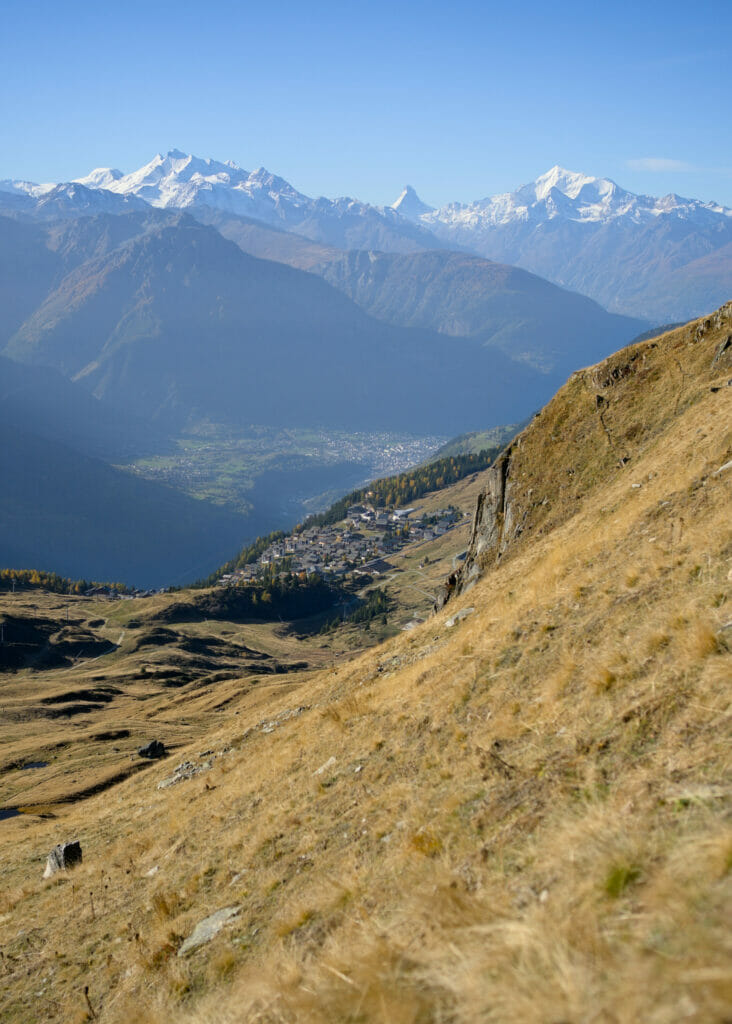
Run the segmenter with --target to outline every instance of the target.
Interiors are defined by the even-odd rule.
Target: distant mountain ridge
[[[661,198],[635,194],[623,189],[610,179],[590,176],[567,170],[557,165],[534,181],[510,193],[499,194],[468,204],[452,203],[438,210],[422,210],[418,217],[425,222],[444,225],[461,224],[466,226],[507,224],[513,221],[524,223],[531,221],[540,222],[558,217],[584,222],[606,222],[613,219],[628,218],[638,223],[673,213],[687,217],[721,216],[732,218],[732,210],[716,203],[683,198],[675,194],[669,194]],[[409,209],[425,205],[413,191],[411,203],[405,206],[404,192],[393,205],[410,217]]]
[[[721,205],[671,194],[661,198],[632,194],[608,178],[589,176],[556,166],[517,190],[465,204],[456,202],[432,210],[409,185],[391,206],[378,207],[350,198],[310,198],[282,178],[262,168],[248,172],[232,162],[203,159],[173,149],[128,175],[114,168],[98,168],[71,183],[38,185],[22,181],[0,181],[0,213],[47,219],[72,215],[72,211],[116,213],[141,209],[141,202],[163,209],[209,210],[245,217],[298,234],[322,245],[402,254],[440,248],[464,251],[525,269],[596,300],[611,311],[633,315],[659,323],[688,319],[717,306],[732,294],[732,210]]]
[[[324,279],[344,292],[371,315],[391,323],[434,330],[446,335],[475,339],[541,371],[562,380],[579,367],[593,361],[646,328],[645,322],[610,314],[585,296],[563,290],[524,270],[463,253],[443,251],[402,254],[348,252],[313,267]]]
[[[497,423],[532,410],[549,395],[553,381],[475,339],[449,338],[430,329],[400,327],[374,319],[320,278],[284,265],[248,256],[213,229],[176,210],[158,222],[134,214],[127,218],[100,218],[65,226],[58,244],[72,264],[66,274],[54,278],[48,293],[9,339],[4,353],[19,362],[55,368],[101,398],[123,405],[127,410],[176,430],[194,419],[241,425],[314,426],[452,434],[484,424],[486,403]],[[119,231],[120,245],[109,233],[118,219],[139,231]],[[80,253],[74,248],[75,230],[84,238]],[[49,250],[33,235],[43,260]],[[87,248],[92,257],[73,264]]]
[[[286,227],[318,242],[346,248],[385,248],[391,251],[412,251],[436,246],[436,239],[423,227],[415,224],[389,207],[378,208],[347,197],[330,200],[321,197],[313,199],[300,192],[284,179],[262,167],[250,172],[233,163],[199,158],[174,149],[165,154],[158,154],[147,164],[126,176],[111,168],[99,168],[77,181],[81,186],[93,189],[104,189],[115,195],[146,201],[154,207],[187,209],[204,206]]]
[[[99,187],[90,187],[74,182],[55,185],[36,185],[26,182],[0,181],[0,215],[25,214],[36,220],[56,220],[103,213],[120,214],[148,209],[150,205],[133,194],[118,194]]]
[[[563,286],[590,296],[610,310],[645,317],[656,322],[687,319],[717,306],[732,294],[732,208],[671,194],[658,198],[628,192],[609,179],[579,174],[557,166],[511,193],[497,195],[468,204],[452,203],[437,210],[420,211],[416,194],[406,207],[400,197],[393,206],[434,233],[445,244],[467,248],[485,257],[522,267]]]
[[[595,302],[579,294],[564,290],[526,271],[468,254],[443,249],[408,253],[386,253],[358,250],[345,251],[311,242],[297,234],[236,215],[203,207],[195,209],[196,217],[211,225],[250,255],[279,262],[317,274],[355,302],[370,315],[388,323],[433,330],[449,336],[478,337],[484,345],[495,345],[512,358],[563,378],[579,366],[595,360],[646,329],[646,321],[609,314]]]

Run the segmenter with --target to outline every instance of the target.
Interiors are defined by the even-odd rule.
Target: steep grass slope
[[[479,514],[470,559],[472,589],[421,627],[351,661],[289,685],[265,709],[230,704],[206,746],[216,754],[212,771],[170,789],[156,790],[148,773],[54,822],[6,821],[1,828],[5,988],[0,1001],[2,1020],[265,1022],[615,1022],[726,1021],[732,1012],[728,933],[732,831],[729,824],[730,567],[732,306],[714,316],[634,347],[572,378],[515,442],[504,479],[514,484],[493,544]],[[53,841],[80,837],[85,864],[56,881],[41,882],[42,860]],[[212,942],[180,957],[181,944],[203,917],[228,906],[234,914]],[[527,517],[505,529],[507,506]],[[604,424],[598,415],[597,394],[610,406]],[[475,609],[451,627],[456,611]]]

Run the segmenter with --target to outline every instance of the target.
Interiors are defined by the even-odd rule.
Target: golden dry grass
[[[729,762],[732,601],[731,471],[715,473],[732,455],[732,388],[711,393],[707,378],[718,339],[714,330],[695,342],[694,326],[673,333],[648,352],[645,375],[625,397],[639,418],[655,425],[633,449],[632,471],[585,457],[574,378],[528,431],[523,451],[540,451],[544,474],[557,474],[567,458],[582,471],[582,489],[558,495],[551,513],[466,595],[424,625],[350,661],[319,672],[258,708],[229,704],[206,744],[219,753],[210,772],[166,791],[154,789],[162,768],[125,782],[53,822],[8,821],[0,825],[4,986],[0,1000],[2,1021],[98,1019],[109,1022],[191,1022],[461,1024],[472,1022],[724,1022],[732,1017],[729,920],[732,853]],[[43,858],[54,841],[79,835],[85,864],[61,879],[41,882]],[[201,918],[230,904],[242,909],[211,943],[182,959],[176,949]],[[576,417],[573,445],[544,446],[542,421],[556,423]],[[687,352],[698,371],[686,370],[684,399],[678,402],[667,351]],[[476,611],[452,630],[444,622],[463,604]],[[524,467],[548,492],[552,484],[533,463]],[[597,428],[594,409],[585,444]]]

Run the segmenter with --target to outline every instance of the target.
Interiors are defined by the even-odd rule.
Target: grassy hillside
[[[5,978],[0,1004],[3,1021],[59,1020],[233,1022],[442,1022],[726,1021],[732,1007],[728,938],[732,836],[729,826],[729,733],[730,629],[732,353],[732,309],[644,343],[573,377],[513,445],[514,509],[527,514],[525,530],[514,517],[498,562],[488,547],[474,588],[421,626],[350,660],[292,676],[263,702],[227,683],[218,728],[176,749],[175,757],[45,821],[19,816],[0,823]],[[85,862],[67,875],[42,882],[43,859],[54,842],[79,837]],[[226,907],[232,915],[212,942],[178,956],[199,921]],[[171,788],[155,788],[183,758],[211,767]],[[610,407],[598,416],[598,393]],[[185,717],[169,718],[171,735]]]
[[[324,634],[320,628],[332,619],[344,594],[337,585],[324,603],[321,588],[312,587],[312,600],[299,610],[306,615],[285,623],[287,601],[251,609],[248,594],[237,589],[198,589],[111,601],[102,593],[84,597],[92,584],[43,573],[2,571],[0,580],[0,678],[5,726],[0,747],[0,810],[21,803],[33,812],[59,813],[96,790],[110,787],[146,765],[130,757],[151,731],[162,727],[168,745],[174,749],[216,728],[222,710],[248,693],[261,706],[301,671],[330,665],[392,634],[417,614],[427,616],[439,584],[451,569],[453,557],[467,546],[470,531],[467,516],[464,523],[438,540],[413,545],[391,557],[396,572],[377,581],[389,597],[389,625],[346,622]],[[479,473],[415,502],[418,511],[430,514],[447,502],[471,511],[486,473]],[[362,596],[367,600],[373,585],[367,583]],[[32,771],[19,767],[28,763],[40,766]]]
[[[431,458],[435,460],[446,457],[477,453],[484,449],[507,444],[525,425],[528,421],[518,424],[510,424],[485,430],[466,433],[452,439],[436,451]]]

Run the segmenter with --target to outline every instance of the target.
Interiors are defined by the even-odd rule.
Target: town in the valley
[[[396,509],[377,508],[367,504],[350,506],[343,521],[330,525],[309,525],[307,520],[288,535],[270,544],[255,561],[220,577],[219,586],[230,586],[257,580],[265,576],[292,574],[318,575],[325,578],[343,578],[349,575],[379,577],[392,570],[388,557],[409,545],[437,539],[464,520],[465,513],[451,506],[429,515],[420,515],[414,508]]]

